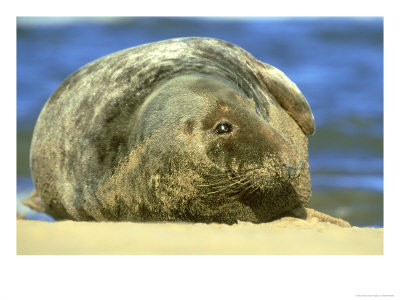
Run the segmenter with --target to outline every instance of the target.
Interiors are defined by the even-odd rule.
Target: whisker
[[[207,193],[208,194],[213,194],[218,193],[230,187],[241,183],[241,181],[236,181],[238,182],[234,182],[230,184],[226,185],[222,188],[216,191],[212,191]],[[244,181],[247,179],[245,178],[242,180]]]
[[[220,193],[230,189],[229,193],[236,194],[233,196],[239,196],[247,192],[253,193],[259,188],[249,177],[249,172],[261,169],[260,167],[255,167],[253,168],[249,168],[244,170],[240,170],[240,173],[236,172],[231,169],[220,169],[221,173],[206,174],[206,177],[211,177],[214,181],[210,183],[204,183],[196,185],[199,187],[209,188],[214,189],[206,193],[207,195],[211,195]]]
[[[243,193],[248,191],[248,190],[253,188],[254,186],[253,182],[252,184],[251,182],[247,187],[241,190],[240,193],[236,194],[239,195]]]
[[[208,174],[205,176],[212,177],[226,177],[226,174],[224,173],[220,173],[222,174]],[[222,170],[222,172],[226,172],[228,171]]]
[[[217,181],[209,184],[199,184],[196,186],[205,187],[216,187],[230,183],[232,183],[233,179],[231,178],[224,178],[224,180]]]
[[[223,180],[217,181],[215,183],[207,184],[203,184],[197,185],[203,187],[207,187],[218,186],[223,184],[230,183],[233,181],[238,182],[247,176],[245,175],[247,174],[231,174],[231,176],[227,178],[227,175],[225,174],[221,174],[223,175],[206,175],[209,176],[220,177],[224,177]]]

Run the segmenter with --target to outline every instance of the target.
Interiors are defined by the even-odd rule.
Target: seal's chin
[[[259,188],[250,189],[243,193],[237,198],[238,203],[250,209],[255,219],[250,221],[257,223],[268,222],[290,210],[301,205],[301,201],[293,185],[290,181],[281,181],[280,183],[276,182],[272,185],[265,185]]]

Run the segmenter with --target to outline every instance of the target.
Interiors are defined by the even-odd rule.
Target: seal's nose
[[[298,174],[299,168],[297,168],[290,166],[286,164],[283,164],[283,165],[286,169],[290,178],[294,177]]]

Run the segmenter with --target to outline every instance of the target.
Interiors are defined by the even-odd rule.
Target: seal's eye
[[[216,127],[215,130],[217,133],[218,134],[227,134],[231,132],[232,132],[233,128],[232,124],[228,123],[230,122],[222,121],[224,122],[220,122]]]

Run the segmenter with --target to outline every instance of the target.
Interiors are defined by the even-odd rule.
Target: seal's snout
[[[291,144],[283,139],[281,139],[281,143],[279,145],[277,154],[280,161],[281,168],[281,175],[287,180],[291,180],[296,178],[300,175],[302,167],[302,159],[296,148]]]
[[[275,155],[279,162],[276,166],[279,170],[278,173],[282,176],[287,180],[293,179],[299,176],[302,166],[302,158],[300,154],[293,144],[279,133],[272,129],[272,130],[268,127],[266,127],[268,131],[266,138],[268,153]]]

